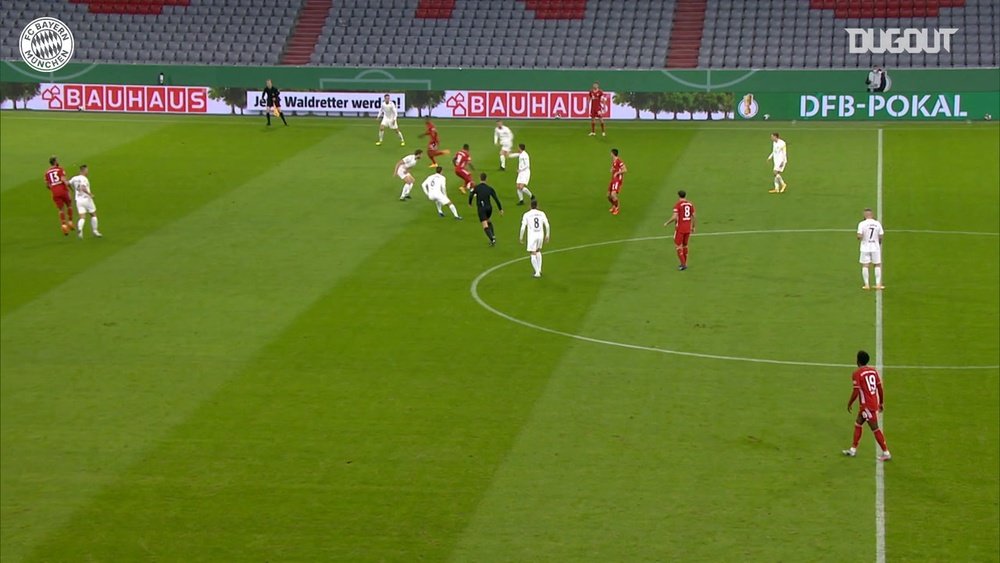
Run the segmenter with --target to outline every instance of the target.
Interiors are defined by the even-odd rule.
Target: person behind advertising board
[[[881,67],[875,66],[869,73],[865,82],[867,86],[867,90],[870,92],[884,92],[886,87],[886,73]]]

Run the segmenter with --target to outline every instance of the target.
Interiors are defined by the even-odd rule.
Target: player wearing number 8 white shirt
[[[772,151],[767,160],[773,161],[774,184],[774,188],[768,191],[771,193],[782,193],[787,189],[787,185],[784,181],[781,175],[787,163],[787,147],[785,141],[781,139],[779,134],[776,132],[771,134],[772,146]]]
[[[446,191],[446,178],[441,174],[442,170],[442,166],[437,166],[435,174],[432,174],[422,182],[422,189],[429,200],[435,203],[437,210],[439,216],[443,218],[445,215],[442,210],[443,206],[448,206],[456,221],[463,218],[458,215],[456,208],[447,196]]]
[[[551,229],[546,214],[537,209],[537,200],[531,199],[531,209],[523,214],[520,228],[519,241],[524,242],[527,233],[527,250],[530,254],[530,259],[534,272],[534,277],[541,277],[542,263],[542,256],[541,251],[543,244],[549,241]]]
[[[514,135],[510,128],[506,127],[503,122],[498,120],[494,132],[494,144],[500,146],[499,160],[500,158],[500,171],[505,170],[506,164],[506,159],[510,152],[513,146],[513,141]]]
[[[70,179],[69,184],[73,188],[78,212],[77,232],[78,238],[83,239],[83,231],[86,223],[85,216],[89,214],[92,231],[95,237],[100,237],[102,236],[98,228],[98,220],[96,208],[91,190],[88,177],[89,170],[87,165],[81,165],[79,174]]]
[[[518,144],[519,148],[519,152],[511,153],[510,156],[518,159],[518,172],[516,181],[518,198],[519,200],[517,205],[524,205],[524,196],[527,195],[531,200],[535,197],[528,188],[531,174],[530,165],[530,157],[525,148],[525,144]]]
[[[416,149],[413,154],[405,156],[397,162],[394,168],[394,175],[404,181],[400,198],[401,201],[410,199],[410,192],[415,181],[409,170],[414,167],[424,151],[420,149]]]
[[[864,220],[858,224],[857,237],[860,242],[860,262],[862,266],[862,275],[864,283],[863,289],[870,290],[869,279],[869,265],[873,265],[875,277],[875,289],[879,290],[884,289],[882,282],[881,253],[881,246],[884,234],[883,228],[880,222],[873,218],[873,211],[867,207],[864,211]]]
[[[378,114],[377,119],[381,119],[378,136],[377,146],[381,145],[383,141],[385,128],[395,130],[400,140],[400,146],[405,146],[405,141],[402,133],[398,128],[397,122],[398,114],[398,109],[395,103],[391,99],[390,94],[385,94],[382,104]]]

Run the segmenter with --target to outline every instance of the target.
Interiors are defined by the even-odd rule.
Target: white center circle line
[[[494,272],[518,262],[528,260],[527,255],[492,266],[475,277],[470,286],[470,294],[479,305],[488,311],[506,320],[532,329],[581,341],[633,350],[638,350],[685,357],[763,364],[834,368],[855,368],[854,364],[848,364],[821,362],[810,362],[712,354],[692,352],[607,340],[568,332],[543,326],[515,317],[492,306],[481,297],[478,290],[480,282]],[[805,233],[843,233],[854,232],[850,229],[775,229],[773,230],[755,230],[702,233],[696,233],[695,237],[750,235],[757,234]],[[571,247],[546,251],[547,255],[609,245],[668,239],[673,239],[673,235],[659,235],[590,243]],[[903,370],[991,370],[1000,368],[1000,365],[940,366],[900,365],[890,366],[886,369]],[[893,229],[892,232],[944,235],[987,236],[1000,237],[1000,233],[995,233],[968,231],[943,231],[908,229]]]

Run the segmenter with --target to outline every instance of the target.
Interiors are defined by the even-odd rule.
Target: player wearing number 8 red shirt
[[[664,223],[664,227],[668,226],[672,223],[676,224],[674,239],[676,250],[680,263],[678,270],[687,270],[688,244],[690,236],[695,231],[695,208],[693,204],[686,199],[686,193],[683,189],[677,192],[680,199],[674,206],[672,217]]]
[[[64,170],[60,165],[56,156],[52,156],[49,160],[50,166],[45,173],[45,181],[48,189],[50,190],[52,199],[59,213],[59,217],[63,234],[68,235],[73,229],[73,217],[72,204],[69,192],[69,187]]]
[[[593,87],[588,92],[588,96],[590,108],[591,128],[590,136],[595,136],[595,121],[600,121],[601,132],[602,136],[606,136],[604,117],[604,101],[605,93],[600,89],[598,81],[591,86]]]
[[[854,401],[859,399],[859,411],[855,423],[852,445],[849,449],[841,451],[844,455],[854,457],[863,431],[863,425],[867,421],[882,452],[878,459],[880,461],[889,461],[892,457],[887,447],[883,432],[879,427],[879,414],[883,411],[884,401],[884,393],[881,379],[877,370],[867,365],[870,359],[868,352],[861,351],[857,353],[857,368],[852,375],[853,383],[853,390],[846,410],[851,413]]]

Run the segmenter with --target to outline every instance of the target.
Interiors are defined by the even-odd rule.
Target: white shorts
[[[871,264],[881,264],[881,253],[879,249],[875,251],[862,251],[860,254],[860,263],[864,265]]]
[[[438,203],[442,205],[447,205],[451,203],[449,199],[446,195],[442,194],[432,194],[428,196],[430,200],[435,203]]]
[[[405,180],[405,178],[409,175],[409,171],[407,168],[403,167],[399,167],[396,171],[396,175],[401,179]]]
[[[773,168],[774,172],[782,172],[784,169],[786,165],[786,161],[780,161],[776,160],[775,162],[774,160],[774,166]]]
[[[384,127],[395,130],[398,129],[396,119],[382,118],[381,123],[382,127]]]
[[[76,198],[76,203],[78,214],[91,213],[91,214],[96,213],[96,207],[93,200],[90,198]]]
[[[512,149],[512,142],[501,142],[500,145],[500,150],[503,151],[510,152]]]
[[[542,249],[544,238],[542,235],[532,236],[534,235],[528,235],[527,240],[526,251],[531,252],[538,251]]]
[[[519,171],[517,175],[516,184],[523,185],[528,185],[530,181],[530,177],[531,175],[530,170],[525,170],[523,171]]]

